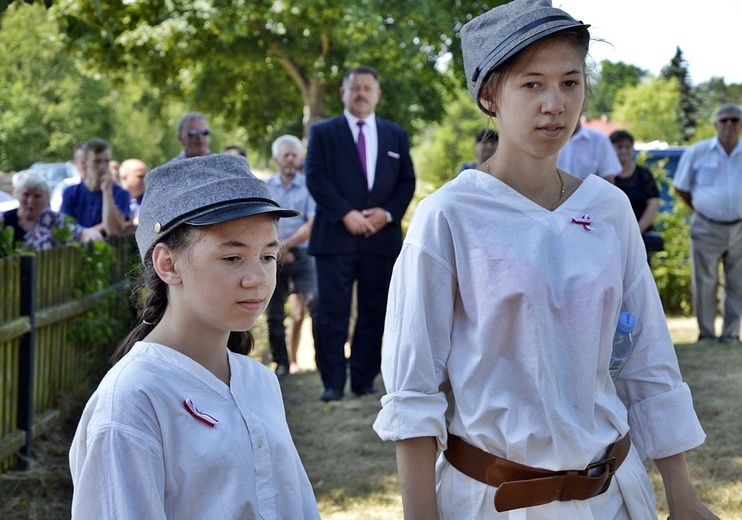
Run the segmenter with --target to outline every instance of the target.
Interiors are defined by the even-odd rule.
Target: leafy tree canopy
[[[134,70],[153,84],[150,100],[190,99],[194,110],[223,115],[227,125],[247,128],[251,144],[256,145],[284,132],[301,133],[310,122],[341,111],[338,92],[343,73],[348,67],[364,63],[378,69],[384,94],[378,109],[379,115],[389,117],[411,129],[412,120],[437,121],[443,114],[443,108],[457,80],[438,71],[439,60],[451,52],[454,67],[460,66],[459,29],[466,21],[503,1],[478,2],[419,0],[411,3],[392,0],[357,0],[348,4],[331,0],[233,0],[158,0],[149,2],[86,0],[61,0],[52,7],[68,39],[67,43],[90,72],[106,71],[118,75],[127,70]]]
[[[665,141],[671,144],[678,144],[681,139],[681,127],[677,116],[680,105],[680,94],[677,78],[655,78],[634,86],[625,87],[616,94],[616,104],[613,114],[614,121],[619,122],[631,131],[637,141],[651,142],[657,140]]]

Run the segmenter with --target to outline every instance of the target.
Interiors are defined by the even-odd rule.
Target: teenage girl
[[[575,127],[585,100],[588,27],[544,0],[514,0],[471,21],[461,31],[467,83],[481,111],[498,118],[499,146],[494,155],[474,169],[466,170],[418,205],[393,274],[384,337],[382,372],[387,392],[374,428],[384,440],[395,440],[405,519],[655,519],[654,495],[642,459],[653,458],[663,477],[672,518],[716,518],[698,499],[682,453],[702,443],[705,437],[693,409],[690,391],[682,379],[635,219],[626,197],[616,187],[593,175],[582,181],[556,168],[557,155]],[[637,315],[636,349],[615,383],[608,372],[612,338],[622,309]]]
[[[269,301],[275,285],[278,218],[298,215],[295,211],[281,209],[270,197],[267,185],[252,175],[244,158],[228,155],[213,155],[168,163],[148,173],[136,237],[143,263],[141,281],[147,295],[142,324],[135,328],[114,352],[114,363],[85,407],[69,455],[74,488],[72,518],[191,519],[201,518],[248,519],[258,518],[319,519],[315,497],[290,435],[277,379],[270,370],[246,355],[253,344],[249,331]]]

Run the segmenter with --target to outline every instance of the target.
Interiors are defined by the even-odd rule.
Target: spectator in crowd
[[[114,351],[114,363],[85,407],[69,452],[73,484],[72,519],[320,519],[315,497],[288,428],[280,387],[275,376],[261,363],[248,355],[254,342],[249,330],[266,307],[275,285],[278,250],[277,219],[298,214],[275,204],[265,183],[253,176],[243,158],[219,154],[182,161],[172,161],[149,172],[136,237],[143,266],[140,285],[147,290],[143,319]]]
[[[25,170],[15,176],[14,192],[19,204],[18,208],[10,210],[0,214],[0,223],[13,228],[14,232],[14,243],[23,248],[41,250],[48,249],[64,242],[65,235],[69,233],[69,237],[73,240],[84,242],[100,239],[101,235],[97,230],[66,222],[63,216],[51,210],[48,206],[50,195],[50,190],[45,178],[30,170]]]
[[[246,149],[240,146],[236,145],[230,145],[224,148],[223,153],[242,156],[242,157],[247,158],[247,153]]]
[[[318,205],[309,250],[316,257],[319,293],[316,358],[325,389],[322,401],[335,401],[343,397],[349,363],[351,391],[359,396],[378,392],[372,383],[380,371],[381,343],[389,282],[394,263],[401,247],[401,220],[414,194],[415,176],[409,150],[408,134],[399,125],[376,116],[374,110],[382,94],[376,70],[367,66],[353,67],[345,73],[340,91],[344,114],[311,125],[305,167],[308,189]],[[357,317],[352,338],[350,360],[345,359],[344,347],[347,339],[353,289],[357,281]]]
[[[615,176],[621,172],[622,168],[614,149],[608,137],[602,133],[584,126],[578,121],[573,134],[558,156],[557,167],[581,179],[586,179],[588,175],[593,174],[603,178],[613,183]]]
[[[174,159],[183,159],[195,157],[204,156],[211,154],[209,147],[210,143],[210,130],[208,122],[206,118],[203,114],[196,112],[191,112],[180,118],[178,125],[178,140],[183,149]]]
[[[68,187],[63,191],[63,200],[60,212],[64,215],[74,218],[81,226],[95,229],[105,236],[114,236],[134,229],[128,220],[130,213],[129,203],[130,199],[129,193],[114,182],[109,167],[111,148],[108,142],[99,138],[94,138],[87,141],[83,147],[84,160],[81,164],[81,174],[82,182]]]
[[[652,251],[651,242],[649,242],[646,233],[654,230],[653,223],[659,211],[660,203],[660,197],[657,184],[651,172],[647,169],[637,165],[634,159],[634,137],[627,130],[616,130],[609,137],[623,170],[616,176],[615,183],[628,197],[635,215],[649,255]]]
[[[699,329],[699,342],[716,339],[715,322],[718,310],[719,269],[721,264],[724,274],[724,292],[722,300],[722,316],[723,320],[720,341],[737,345],[740,340],[740,321],[742,317],[742,144],[739,139],[742,115],[742,107],[729,103],[721,106],[715,113],[714,124],[717,135],[694,144],[683,153],[674,176],[674,187],[678,195],[694,212],[691,228],[692,278],[693,301]]]
[[[85,156],[83,149],[85,143],[84,141],[75,145],[73,151],[73,160],[67,162],[67,166],[68,170],[72,170],[74,173],[61,181],[54,188],[50,201],[50,207],[53,211],[58,212],[62,209],[63,192],[67,187],[81,183],[81,172],[83,168],[82,163],[84,162]]]
[[[494,154],[498,145],[498,133],[494,130],[487,128],[477,131],[475,138],[475,148],[476,162],[468,162],[463,164],[460,168],[458,173],[467,169],[477,168],[476,167],[482,164]]]
[[[303,148],[300,138],[290,135],[283,135],[274,141],[272,148],[273,157],[279,170],[267,180],[273,199],[282,207],[299,211],[302,215],[293,218],[283,219],[279,222],[279,242],[281,249],[279,260],[280,267],[277,275],[276,288],[267,309],[267,317],[269,332],[269,339],[273,360],[276,364],[276,373],[279,377],[299,371],[296,359],[298,344],[298,337],[296,329],[292,330],[292,338],[297,340],[287,352],[285,320],[286,316],[285,309],[287,299],[293,287],[306,308],[314,318],[317,299],[317,289],[316,270],[314,258],[307,252],[316,206],[306,186],[305,176],[301,172]],[[313,331],[317,328],[313,317]]]
[[[135,158],[130,158],[125,160],[120,164],[119,171],[121,186],[130,194],[130,205],[129,203],[130,212],[129,219],[135,227],[138,223],[138,215],[145,188],[144,180],[148,170],[147,166],[142,160]]]
[[[392,279],[384,337],[383,376],[388,391],[373,427],[383,439],[396,441],[399,476],[405,518],[438,519],[647,519],[656,518],[653,488],[641,458],[654,458],[663,479],[671,518],[718,519],[699,501],[682,453],[704,442],[704,434],[694,410],[690,390],[682,380],[661,303],[628,200],[616,187],[592,175],[583,181],[557,168],[557,156],[577,123],[587,90],[586,58],[590,37],[587,26],[545,0],[513,0],[469,21],[460,31],[466,83],[480,110],[498,119],[499,149],[479,170],[467,170],[419,203],[412,219]],[[638,316],[633,353],[615,379],[609,372],[614,333],[622,308]]]

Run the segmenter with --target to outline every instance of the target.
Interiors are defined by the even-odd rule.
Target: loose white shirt
[[[615,176],[622,172],[622,167],[611,142],[607,136],[596,130],[581,126],[560,151],[558,156],[557,167],[581,179],[586,179],[591,173],[600,177]]]
[[[197,362],[173,349],[157,344],[138,342],[106,375],[84,409],[70,452],[70,464],[74,488],[72,514],[75,519],[121,518],[126,519],[319,519],[319,514],[313,492],[290,435],[277,379],[266,367],[246,356],[229,353],[231,375],[229,387]],[[183,404],[189,398],[196,409],[219,421],[213,427],[195,418]]]
[[[496,178],[476,170],[468,170],[419,203],[394,270],[387,308],[381,369],[387,391],[373,428],[385,441],[434,436],[441,451],[447,447],[447,430],[482,450],[520,463],[552,470],[583,469],[592,461],[601,459],[607,446],[631,431],[633,449],[607,493],[586,501],[557,502],[496,515],[492,502],[495,489],[461,474],[439,457],[437,471],[440,518],[540,519],[545,518],[649,518],[654,516],[653,491],[640,459],[666,457],[701,445],[705,436],[693,409],[690,391],[682,381],[656,287],[646,261],[646,254],[630,204],[620,189],[591,176],[553,213],[524,197]],[[621,401],[608,371],[613,336],[621,309],[634,313],[638,320],[634,336],[635,350],[616,382],[627,403]]]
[[[742,218],[742,141],[739,141],[731,153],[727,154],[716,136],[699,142],[689,147],[682,155],[672,182],[676,188],[691,193],[693,207],[706,217],[723,222],[733,221]]]

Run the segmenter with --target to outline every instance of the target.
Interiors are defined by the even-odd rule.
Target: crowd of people
[[[374,427],[381,439],[395,441],[403,505],[407,518],[511,518],[509,510],[527,509],[529,518],[653,518],[655,498],[642,461],[653,458],[662,476],[672,517],[716,519],[698,498],[682,454],[705,440],[687,385],[683,382],[649,264],[649,237],[659,210],[659,190],[651,173],[634,162],[634,137],[624,129],[605,136],[580,124],[587,88],[586,62],[590,27],[544,0],[514,0],[469,21],[461,31],[467,85],[479,110],[498,121],[475,134],[475,161],[463,165],[455,178],[420,203],[404,238],[401,223],[416,189],[407,131],[374,112],[383,95],[378,71],[366,65],[346,70],[339,93],[344,113],[311,125],[306,147],[298,136],[282,135],[271,144],[276,172],[263,182],[251,172],[245,149],[236,145],[212,154],[209,123],[203,113],[186,113],[177,124],[182,153],[152,171],[138,158],[114,163],[110,143],[95,137],[75,147],[72,160],[78,173],[51,193],[45,181],[31,171],[19,174],[13,188],[20,207],[1,216],[19,243],[38,250],[56,245],[64,228],[71,240],[87,241],[134,232],[142,260],[143,319],[114,351],[114,364],[86,406],[71,448],[74,518],[215,517],[319,518],[316,500],[288,430],[278,380],[298,372],[297,351],[304,314],[309,313],[324,403],[345,399],[346,387],[358,397],[381,394],[374,381],[382,374],[385,391]],[[742,147],[738,140],[742,108],[725,104],[714,115],[718,136],[695,145],[683,156],[674,183],[679,196],[692,208],[693,289],[702,340],[714,339],[719,263],[726,275],[721,341],[738,343],[742,308]],[[614,330],[620,311],[636,314],[635,349],[621,374],[612,379],[608,370]],[[265,311],[274,372],[247,356],[254,342],[248,330]],[[291,308],[287,339],[287,301]]]

